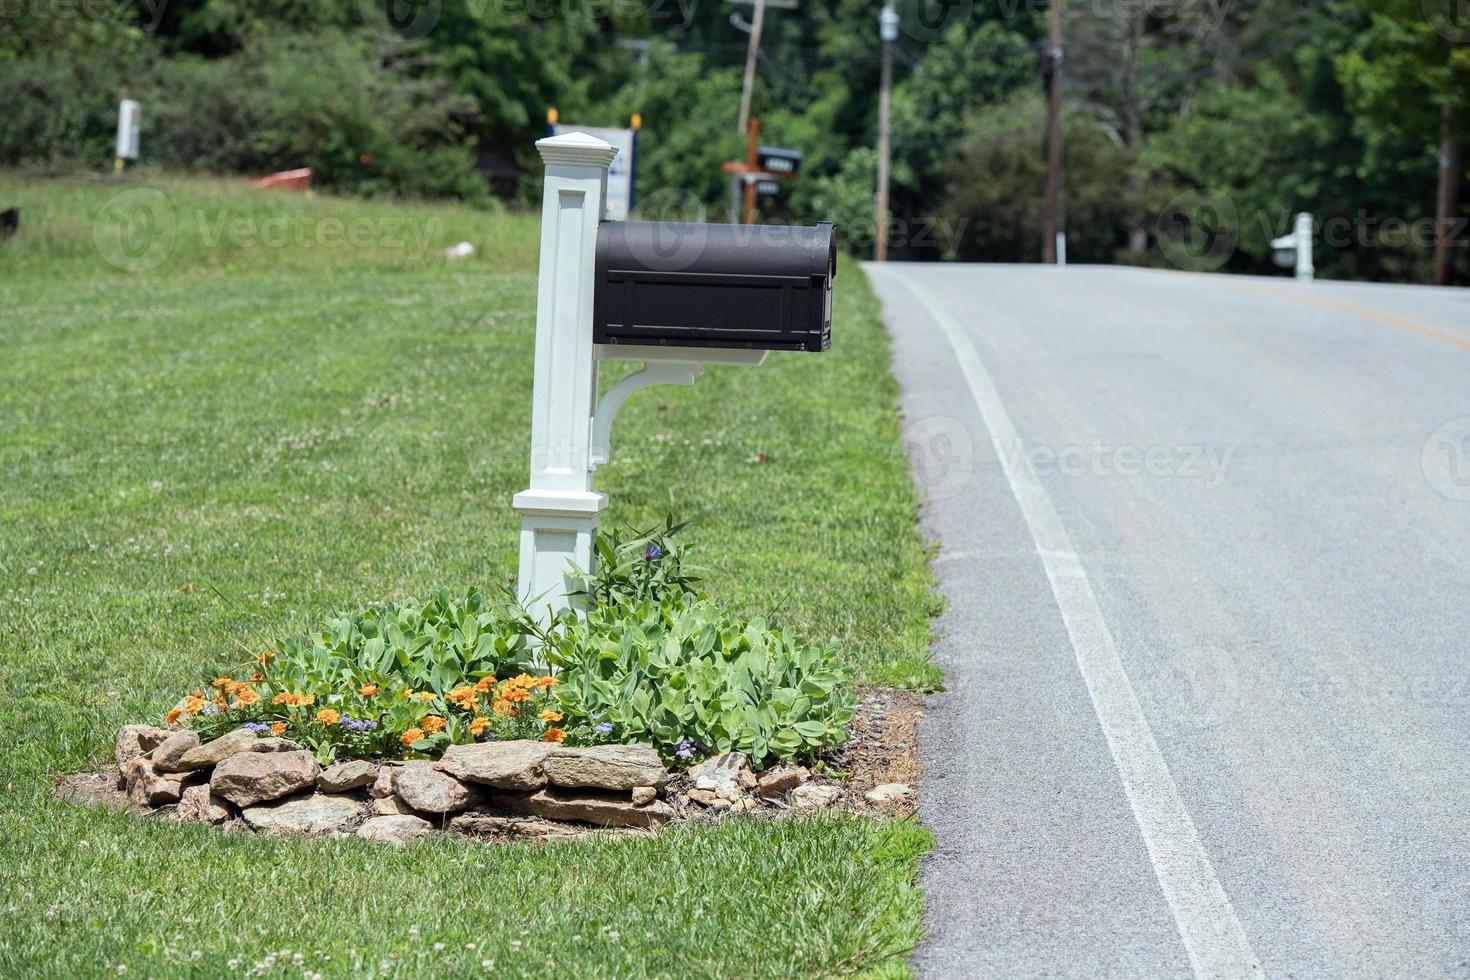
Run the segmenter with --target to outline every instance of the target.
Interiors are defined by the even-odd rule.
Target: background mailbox
[[[799,170],[803,155],[801,151],[790,149],[766,146],[760,146],[757,151],[757,166],[761,171],[786,177],[794,177]]]
[[[824,222],[812,227],[609,221],[598,226],[594,306],[595,343],[822,351],[830,347],[831,285],[835,276],[836,244],[833,224]]]

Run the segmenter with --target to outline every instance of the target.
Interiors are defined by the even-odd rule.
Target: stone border
[[[833,754],[828,764],[862,769],[837,780],[791,765],[756,773],[742,752],[710,757],[684,773],[670,774],[652,746],[641,744],[574,748],[534,741],[488,742],[451,746],[440,760],[378,763],[352,759],[321,768],[310,751],[288,738],[261,737],[242,727],[203,744],[195,732],[129,724],[117,733],[114,767],[58,779],[58,798],[237,831],[360,838],[374,842],[404,844],[444,831],[489,840],[556,840],[593,832],[650,833],[676,820],[712,821],[734,815],[775,816],[788,812],[836,808],[901,817],[913,811],[913,792],[909,784],[879,780],[916,771],[902,762],[912,755],[911,726],[922,709],[922,695],[874,691],[862,700],[853,743]],[[891,733],[885,738],[885,720],[901,715],[905,719]],[[880,763],[861,761],[876,752]]]

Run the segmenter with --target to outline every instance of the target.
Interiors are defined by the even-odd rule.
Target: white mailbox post
[[[1310,213],[1302,212],[1296,216],[1294,229],[1292,233],[1273,240],[1271,244],[1276,251],[1275,256],[1276,263],[1284,268],[1290,268],[1294,262],[1297,280],[1309,281],[1314,279],[1313,248],[1313,221]]]
[[[542,227],[539,260],[529,488],[515,495],[512,503],[521,516],[518,591],[523,602],[555,611],[566,606],[568,565],[590,570],[599,516],[607,505],[607,497],[592,488],[592,436],[590,418],[597,391],[597,368],[592,336],[595,252],[598,225],[603,212],[607,172],[617,148],[585,134],[572,133],[539,140],[536,145],[545,165]]]
[[[139,156],[141,121],[141,108],[138,102],[130,99],[120,100],[115,146],[115,170],[122,171],[126,160],[136,161]]]
[[[618,148],[587,133],[571,131],[536,142],[545,167],[537,306],[529,488],[515,495],[513,503],[521,518],[518,596],[543,622],[570,606],[576,576],[592,571],[599,519],[608,499],[591,485],[593,470],[609,459],[611,427],[618,411],[632,393],[654,384],[692,384],[708,364],[759,366],[771,349],[822,352],[830,347],[831,295],[837,252],[833,226],[827,222],[808,228],[613,221],[603,224],[609,169]],[[607,360],[642,361],[642,368],[615,383],[598,401],[598,365]]]

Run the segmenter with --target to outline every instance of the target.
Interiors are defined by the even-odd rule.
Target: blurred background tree
[[[311,165],[320,186],[345,193],[527,202],[536,192],[534,149],[552,105],[566,122],[620,126],[640,112],[639,195],[651,215],[724,219],[729,185],[718,164],[744,153],[736,119],[747,36],[729,18],[751,16],[751,5],[684,0],[420,1],[415,5],[329,0],[135,0],[120,7],[37,0],[0,31],[0,164],[61,172],[109,165],[117,98],[124,91],[145,104],[144,163],[174,170],[250,174]],[[1255,273],[1271,269],[1269,243],[1303,209],[1337,229],[1318,263],[1322,275],[1424,282],[1433,276],[1432,248],[1420,241],[1385,242],[1383,222],[1433,223],[1442,152],[1459,148],[1470,112],[1470,22],[1453,0],[1058,0],[1064,4],[1065,206],[1070,260],[1165,265],[1159,217],[1190,194],[1231,204],[1235,247],[1224,268]],[[895,52],[892,204],[896,258],[1032,261],[1040,254],[1045,3],[973,0],[945,5],[898,0],[903,30]],[[863,252],[872,245],[880,0],[800,0],[795,9],[768,9],[752,102],[766,141],[805,152],[801,177],[760,203],[764,221],[838,220],[849,246]],[[902,233],[927,222],[964,230],[951,241]],[[1458,192],[1466,175],[1461,153],[1448,182]],[[1462,275],[1470,263],[1462,246],[1451,253]],[[1452,216],[1464,219],[1464,195],[1456,195]]]

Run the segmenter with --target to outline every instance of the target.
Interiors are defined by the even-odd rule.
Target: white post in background
[[[138,102],[130,99],[121,99],[119,106],[119,112],[115,144],[115,152],[114,169],[119,172],[124,168],[126,160],[137,160],[139,155],[141,120],[141,108]]]
[[[607,507],[607,496],[592,489],[592,417],[597,391],[597,363],[593,340],[593,307],[597,229],[603,212],[608,168],[617,151],[611,144],[579,132],[537,140],[545,171],[538,286],[529,488],[515,495],[512,503],[521,516],[518,595],[543,620],[569,606],[568,565],[590,571],[599,515]]]
[[[1295,227],[1296,249],[1296,279],[1301,280],[1314,280],[1313,245],[1313,221],[1310,213],[1302,212],[1297,215]]]

